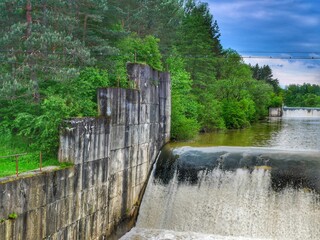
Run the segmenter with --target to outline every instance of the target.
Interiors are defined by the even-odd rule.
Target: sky
[[[269,65],[272,69],[274,78],[278,79],[282,87],[292,84],[301,84],[305,83],[320,84],[320,0],[204,0],[201,2],[207,2],[214,19],[217,20],[221,35],[220,39],[224,49],[230,48],[235,50],[242,56],[244,61],[254,66],[257,62],[260,66]]]

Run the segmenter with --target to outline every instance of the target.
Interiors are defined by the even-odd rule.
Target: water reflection
[[[211,133],[201,134],[193,141],[185,142],[178,142],[169,144],[172,147],[191,146],[195,147],[206,146],[248,146],[263,147],[283,149],[318,150],[320,149],[320,118],[269,118],[268,120],[255,124],[248,128],[237,130],[230,130]]]
[[[270,140],[268,142],[267,147],[273,147],[294,149],[315,150],[320,150],[320,118],[315,119],[309,118],[283,118],[282,121],[280,131],[274,131],[271,136]]]

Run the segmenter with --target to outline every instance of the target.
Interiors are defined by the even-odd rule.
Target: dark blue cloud
[[[313,69],[317,67],[314,65],[307,65],[308,70],[309,69]]]
[[[320,82],[320,71],[318,67],[320,64],[320,60],[312,59],[307,60],[306,58],[319,58],[320,54],[320,0],[201,0],[208,3],[212,14],[215,20],[217,20],[221,34],[221,42],[224,48],[231,48],[237,51],[244,56],[251,56],[250,61],[247,57],[245,61],[254,64],[256,63],[267,64],[271,66],[282,84],[297,83],[298,81],[313,82]],[[254,59],[255,56],[265,56],[270,60],[264,59]],[[283,57],[292,59],[283,60],[279,59]]]
[[[264,52],[262,51],[275,52],[313,52],[320,51],[320,13],[319,0],[301,1],[297,0],[212,0],[208,2],[214,17],[218,22],[222,34],[221,39],[223,46],[227,48],[232,48],[240,52],[251,51]]]

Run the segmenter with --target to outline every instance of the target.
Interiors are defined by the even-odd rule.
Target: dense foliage
[[[284,104],[285,106],[294,107],[320,107],[320,86],[318,85],[304,83],[306,84],[300,85],[290,85],[286,87],[284,97]]]
[[[3,0],[0,4],[0,117],[1,125],[0,130],[2,135],[20,136],[32,148],[48,152],[55,153],[58,146],[59,127],[65,118],[96,115],[95,89],[104,86],[131,87],[127,80],[126,62],[138,62],[148,64],[154,68],[171,72],[172,78],[172,139],[190,139],[200,131],[230,128],[242,128],[257,120],[266,116],[268,107],[281,105],[282,101],[277,79],[273,79],[271,69],[267,66],[247,66],[238,53],[229,49],[224,49],[219,40],[220,34],[218,24],[210,12],[207,4],[194,0],[79,0],[75,1],[59,0]]]

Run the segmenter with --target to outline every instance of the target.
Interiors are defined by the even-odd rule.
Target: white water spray
[[[320,108],[296,108],[290,107],[292,108],[285,107],[283,110],[283,117],[294,118],[298,117],[302,118],[306,118],[313,117],[320,118]]]
[[[320,202],[317,194],[306,189],[295,189],[288,187],[278,192],[271,189],[271,175],[269,171],[264,169],[256,169],[252,171],[241,169],[234,171],[223,171],[218,168],[208,173],[200,172],[198,185],[191,185],[186,182],[178,183],[176,175],[167,186],[159,183],[153,179],[149,183],[142,204],[136,228],[122,238],[125,239],[252,239],[313,239],[320,239]]]

